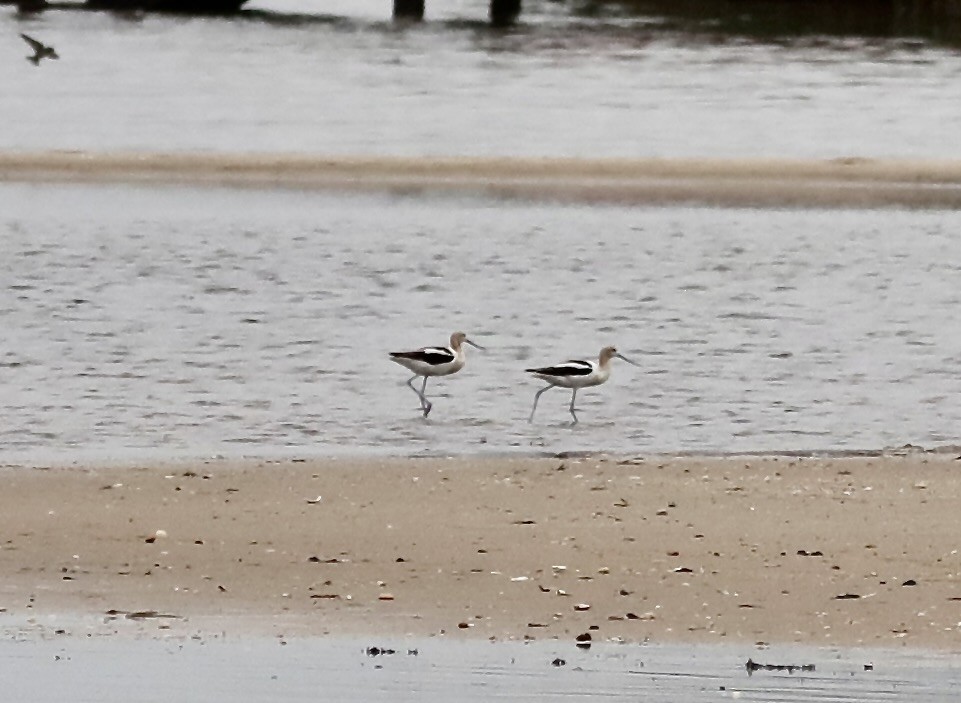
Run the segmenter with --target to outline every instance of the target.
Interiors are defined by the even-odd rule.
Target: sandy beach
[[[8,620],[42,622],[45,615],[69,613],[112,621],[136,620],[148,632],[225,631],[288,635],[381,634],[506,639],[570,639],[590,631],[595,640],[891,646],[957,649],[961,640],[961,512],[961,465],[953,452],[839,458],[743,457],[362,459],[259,461],[214,460],[149,466],[9,466],[3,469],[0,607]]]
[[[135,183],[389,192],[420,195],[433,193],[588,203],[646,204],[692,203],[715,206],[795,207],[870,207],[961,208],[961,162],[949,161],[852,158],[822,160],[810,159],[580,159],[576,158],[328,156],[284,154],[223,154],[160,152],[0,151],[0,181],[25,182]]]

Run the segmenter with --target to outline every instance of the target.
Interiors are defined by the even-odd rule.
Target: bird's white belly
[[[464,361],[456,359],[450,362],[436,365],[417,360],[411,359],[395,358],[394,361],[404,366],[414,373],[421,376],[442,376],[449,375],[458,371],[464,366]]]
[[[556,386],[567,388],[579,388],[595,386],[602,384],[606,379],[598,374],[594,373],[583,376],[554,376],[548,375],[534,374],[539,378]]]

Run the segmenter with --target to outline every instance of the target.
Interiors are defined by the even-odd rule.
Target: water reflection
[[[571,11],[575,16],[594,18],[629,18],[647,23],[659,31],[671,31],[690,35],[692,39],[707,38],[718,41],[739,37],[762,41],[792,41],[802,38],[849,36],[867,38],[916,38],[953,46],[961,45],[961,15],[949,12],[943,4],[906,0],[879,0],[875,2],[838,2],[834,0],[809,0],[802,2],[759,0],[717,0],[713,2],[698,0],[575,0],[571,5]]]

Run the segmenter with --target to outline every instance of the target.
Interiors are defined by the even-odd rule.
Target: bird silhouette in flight
[[[54,59],[60,59],[54,48],[46,45],[39,41],[21,32],[21,36],[34,51],[34,55],[25,57],[35,65],[39,66],[41,60],[45,58]]]

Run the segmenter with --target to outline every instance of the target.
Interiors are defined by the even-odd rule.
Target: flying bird
[[[54,48],[46,45],[39,41],[21,32],[21,36],[34,51],[34,55],[25,58],[35,65],[39,66],[41,60],[45,58],[54,59],[60,59]]]
[[[614,346],[607,346],[600,351],[598,361],[572,360],[551,366],[526,369],[526,371],[550,384],[536,393],[532,410],[528,421],[532,423],[540,395],[547,390],[554,387],[572,388],[572,394],[569,411],[573,418],[573,424],[577,424],[578,420],[575,410],[576,393],[579,388],[601,385],[608,380],[611,371],[610,362],[612,358],[617,357],[633,365],[639,365],[619,354]]]
[[[424,418],[431,412],[432,404],[425,395],[427,381],[429,377],[450,375],[460,370],[466,363],[464,344],[468,344],[478,349],[484,348],[469,340],[464,332],[455,332],[451,337],[449,347],[427,347],[412,351],[391,352],[390,359],[415,373],[406,383],[419,397]],[[423,376],[423,383],[420,392],[414,387],[413,382],[418,376]]]

